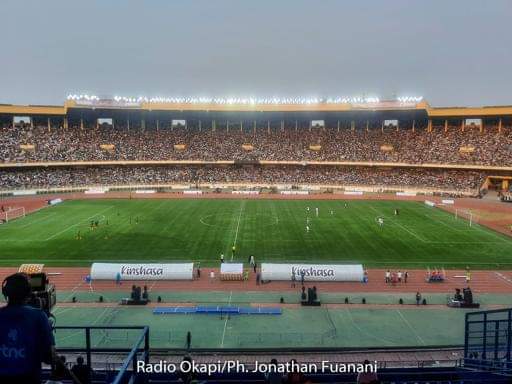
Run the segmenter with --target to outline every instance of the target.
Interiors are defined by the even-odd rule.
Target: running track
[[[84,278],[90,273],[90,269],[85,267],[76,268],[66,267],[47,267],[45,273],[61,273],[50,277],[50,282],[54,284],[59,291],[88,291],[92,289],[100,291],[127,291],[127,284],[147,285],[154,291],[264,291],[297,292],[301,283],[297,281],[297,288],[292,288],[290,282],[273,282],[257,285],[255,275],[252,271],[247,282],[210,280],[210,271],[215,271],[215,277],[219,275],[219,269],[201,268],[201,278],[190,281],[127,281],[121,286],[117,286],[114,281],[96,281],[89,284],[84,282]],[[464,278],[457,278],[453,276],[464,276],[464,270],[447,270],[445,283],[426,283],[425,278],[425,270],[409,270],[409,279],[407,284],[402,283],[395,286],[384,283],[385,269],[373,269],[368,271],[369,282],[365,284],[349,282],[317,282],[306,284],[311,286],[315,285],[321,292],[351,292],[396,293],[406,292],[437,293],[453,293],[455,288],[462,288],[467,286]],[[472,271],[470,286],[474,293],[512,293],[512,271]],[[0,268],[0,276],[2,280],[8,275],[17,271],[17,268]]]

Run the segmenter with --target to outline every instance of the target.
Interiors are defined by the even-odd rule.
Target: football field
[[[477,224],[470,226],[468,222],[438,208],[431,208],[420,202],[355,200],[299,200],[143,199],[139,200],[100,199],[68,201],[59,205],[47,208],[0,226],[0,265],[18,265],[23,262],[40,262],[48,265],[85,266],[95,261],[200,261],[203,266],[218,265],[220,253],[224,253],[227,261],[247,261],[249,255],[254,254],[257,261],[300,261],[320,263],[357,262],[369,267],[460,268],[469,265],[475,268],[512,268],[512,239]],[[378,217],[383,218],[384,225],[378,225]],[[399,216],[394,214],[394,209],[399,209]],[[236,248],[235,254],[231,253],[232,245]]]

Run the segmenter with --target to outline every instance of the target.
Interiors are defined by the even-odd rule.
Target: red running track
[[[126,284],[148,285],[154,291],[265,291],[296,292],[298,288],[292,288],[290,282],[273,282],[257,285],[254,272],[250,274],[248,281],[221,281],[217,279],[211,281],[209,277],[210,271],[214,271],[216,276],[220,275],[218,269],[201,268],[201,278],[190,281],[134,281],[126,282],[121,286],[117,286],[114,281],[94,281],[90,285],[83,280],[90,273],[90,269],[85,267],[76,268],[66,267],[47,267],[45,273],[60,273],[50,276],[50,281],[55,284],[57,289],[61,291],[88,291],[92,288],[101,291],[126,291]],[[465,270],[446,270],[446,281],[439,283],[426,283],[425,278],[425,270],[409,270],[409,278],[408,283],[393,285],[384,283],[385,269],[370,269],[368,273],[369,283],[341,282],[319,282],[309,283],[324,292],[370,292],[397,293],[406,292],[437,293],[452,293],[455,288],[462,288],[467,286],[465,279],[454,276],[464,276]],[[512,271],[472,271],[469,285],[474,293],[512,293]],[[0,268],[0,279],[17,271],[17,268]]]

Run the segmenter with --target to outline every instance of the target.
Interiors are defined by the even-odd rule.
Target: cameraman
[[[31,288],[29,277],[23,273],[16,273],[6,278],[2,285],[2,293],[8,304],[0,309],[0,383],[5,384],[41,384],[41,363],[51,364],[57,360],[54,347],[55,343],[48,317],[42,310],[25,305],[31,294]]]

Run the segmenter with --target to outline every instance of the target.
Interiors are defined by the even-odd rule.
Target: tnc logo
[[[23,359],[26,357],[25,352],[25,348],[18,348],[10,346],[4,344],[0,346],[0,353],[4,358],[11,359]],[[18,330],[13,328],[14,329],[10,329],[7,336],[10,343],[15,344],[18,340]]]
[[[25,348],[21,348],[9,347],[4,344],[0,346],[0,353],[4,358],[9,359],[25,359],[26,355],[25,354]]]

